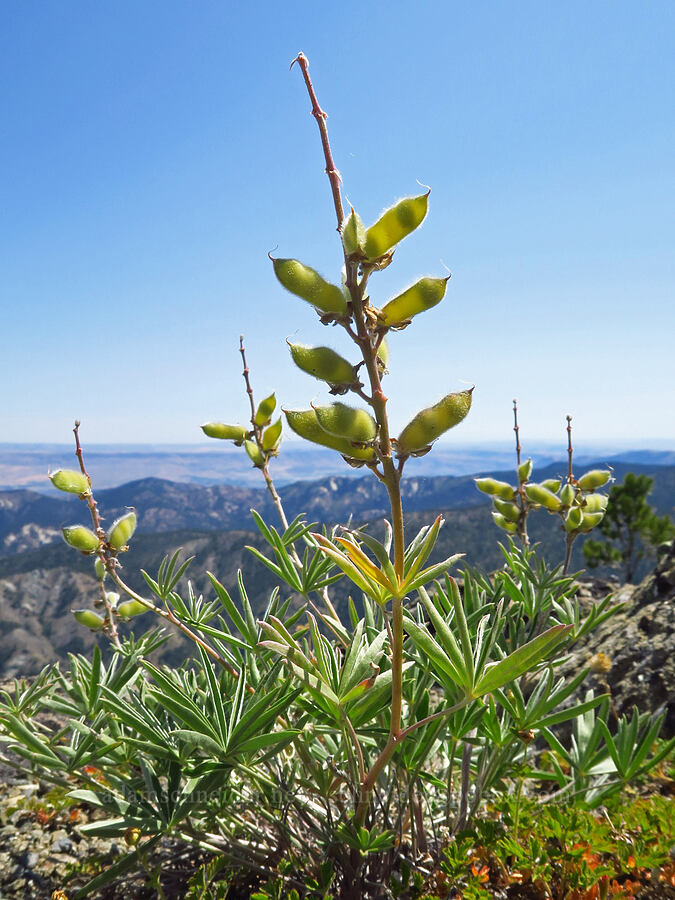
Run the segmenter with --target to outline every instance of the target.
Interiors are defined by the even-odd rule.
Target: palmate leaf
[[[558,625],[549,629],[513,652],[503,659],[496,663],[488,663],[483,673],[478,679],[474,689],[475,696],[481,696],[505,685],[531,670],[548,657],[553,650],[563,642],[572,630],[572,626]]]

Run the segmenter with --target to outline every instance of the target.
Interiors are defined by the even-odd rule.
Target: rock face
[[[578,671],[595,653],[604,653],[612,664],[607,674],[593,676],[597,687],[602,690],[609,686],[615,708],[620,715],[629,713],[634,704],[641,712],[666,710],[666,714],[661,737],[675,736],[675,585],[675,540],[662,555],[654,571],[637,586],[626,585],[615,592],[615,600],[626,604],[623,609],[592,632],[586,639],[575,647],[572,658],[565,668],[565,672]],[[606,595],[608,582],[590,582],[584,589],[587,595],[599,597]]]

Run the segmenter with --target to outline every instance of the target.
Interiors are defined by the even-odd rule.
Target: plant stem
[[[519,436],[519,430],[517,401],[514,397],[513,402],[514,426],[517,462],[518,485],[518,491],[521,501],[521,511],[518,523],[518,533],[522,540],[525,547],[529,547],[529,539],[526,522],[528,511],[528,499],[524,487],[524,483],[520,483],[520,478],[519,471],[521,463],[521,446]]]
[[[83,496],[89,508],[94,529],[99,540],[99,549],[97,553],[103,565],[107,568],[106,553],[103,548],[106,538],[105,532],[101,524],[101,519],[98,509],[98,505],[93,494],[91,478],[88,473],[85,466],[82,448],[80,443],[79,434],[80,421],[76,420],[73,429],[76,448],[75,453],[79,463],[81,472],[86,478],[89,485],[89,491]],[[105,630],[109,635],[116,649],[121,649],[121,643],[119,638],[115,616],[111,605],[108,601],[103,579],[98,579],[100,593],[102,602],[106,612],[106,619]]]

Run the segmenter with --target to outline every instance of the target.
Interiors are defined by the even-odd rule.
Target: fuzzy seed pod
[[[366,232],[364,224],[359,216],[352,207],[349,215],[344,219],[340,229],[345,255],[350,256],[356,255],[360,257],[364,256],[364,249],[366,238]]]
[[[298,344],[289,343],[292,359],[300,369],[320,380],[332,385],[346,385],[354,383],[356,379],[354,368],[349,362],[329,347],[308,347]]]
[[[565,529],[568,533],[579,529],[583,518],[583,511],[578,507],[571,507],[569,510],[565,519]]]
[[[265,457],[255,441],[246,440],[244,443],[244,447],[247,454],[256,468],[263,468],[265,463]]]
[[[232,440],[239,444],[243,442],[247,435],[246,429],[240,425],[232,425],[221,423],[207,423],[201,426],[201,427],[206,436],[213,438],[221,439]]]
[[[106,569],[101,559],[97,556],[94,563],[95,573],[97,578],[101,581],[105,580],[107,573]]]
[[[575,501],[576,493],[574,486],[570,483],[566,483],[560,492],[560,499],[562,506],[571,507]]]
[[[264,432],[262,438],[262,446],[264,451],[271,451],[276,449],[279,446],[282,429],[282,422],[280,417],[276,422],[267,427]]]
[[[592,491],[605,485],[612,478],[612,472],[609,470],[591,470],[578,478],[578,484],[582,491]]]
[[[405,455],[421,450],[433,442],[442,434],[462,421],[466,416],[471,408],[473,388],[463,391],[449,394],[433,406],[419,412],[403,430],[397,439],[398,455]]]
[[[90,529],[81,525],[62,527],[62,533],[65,541],[71,546],[85,554],[93,553],[99,547],[99,539],[95,533]]]
[[[518,522],[521,512],[517,504],[509,501],[504,501],[496,497],[493,500],[493,504],[497,513],[498,513],[511,522]]]
[[[340,288],[326,281],[313,269],[293,259],[280,259],[272,259],[275,275],[282,285],[292,293],[308,302],[321,312],[339,315],[344,315],[347,311],[347,302],[345,296]]]
[[[121,618],[127,620],[135,616],[148,611],[148,607],[137,600],[131,599],[119,605],[117,612]]]
[[[136,528],[137,520],[136,514],[133,510],[116,519],[107,534],[107,542],[113,549],[118,551],[123,549],[128,543]]]
[[[492,512],[493,519],[496,525],[508,533],[515,533],[517,530],[517,526],[515,522],[510,521],[502,515],[496,512]]]
[[[606,510],[609,499],[607,495],[599,494],[589,494],[584,498],[585,502],[583,509],[584,514],[588,513],[603,512]]]
[[[517,471],[518,475],[519,484],[523,484],[527,482],[532,472],[533,467],[533,463],[531,457],[519,466]]]
[[[557,494],[561,487],[562,481],[561,479],[546,479],[540,483],[544,487],[549,491],[555,494]]]
[[[352,407],[343,403],[337,402],[325,407],[315,407],[316,418],[320,426],[329,434],[335,437],[345,438],[350,441],[365,443],[372,441],[377,435],[377,423],[367,411]]]
[[[389,348],[388,343],[385,336],[383,337],[379,345],[377,352],[377,357],[378,361],[383,369],[386,369],[389,361]]]
[[[561,506],[560,498],[542,484],[534,484],[525,485],[525,492],[529,500],[533,503],[538,504],[551,511],[557,511]]]
[[[88,479],[81,471],[60,469],[48,475],[54,486],[58,489],[65,492],[81,495],[90,492],[90,487]]]
[[[102,616],[91,610],[82,609],[80,610],[71,610],[77,622],[93,631],[97,631],[101,630],[105,622]]]
[[[307,410],[284,410],[289,427],[297,434],[304,439],[317,444],[331,448],[350,458],[362,461],[372,461],[375,457],[375,451],[370,447],[362,448],[352,446],[350,442],[343,438],[332,436],[320,426],[314,409]]]
[[[510,484],[488,477],[474,479],[477,488],[482,492],[491,496],[495,496],[503,500],[513,500],[515,497],[515,490]]]
[[[604,511],[590,512],[583,511],[582,515],[581,530],[584,533],[589,532],[601,522],[605,515]]]
[[[274,393],[264,399],[259,403],[254,416],[254,422],[256,426],[261,427],[268,424],[276,407],[276,398]]]
[[[436,278],[426,277],[421,279],[402,293],[388,302],[381,310],[378,320],[381,324],[391,327],[395,327],[409,320],[414,316],[435,306],[444,298],[449,277],[445,278]]]
[[[427,214],[429,192],[423,195],[403,199],[384,212],[382,216],[371,226],[366,230],[365,249],[366,256],[370,259],[375,259],[383,255],[418,227],[422,222]]]

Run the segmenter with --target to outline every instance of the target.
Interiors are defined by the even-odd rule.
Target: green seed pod
[[[612,478],[612,472],[609,470],[591,470],[578,478],[578,484],[582,491],[592,491],[606,484]]]
[[[583,511],[578,507],[572,507],[568,512],[565,521],[565,528],[568,533],[579,529],[583,518]]]
[[[524,489],[528,499],[532,502],[540,505],[551,511],[557,511],[561,506],[560,498],[542,484],[535,484],[526,485]]]
[[[583,508],[584,514],[598,512],[606,510],[609,499],[607,495],[599,494],[589,494],[584,498],[585,504]]]
[[[82,473],[75,470],[70,470],[60,469],[48,475],[54,487],[62,491],[80,495],[90,492],[90,485],[87,477]]]
[[[93,552],[99,547],[99,538],[92,530],[81,525],[62,527],[62,533],[65,541],[71,546],[83,553],[88,554]]]
[[[402,293],[388,302],[381,310],[378,320],[381,324],[392,327],[400,325],[409,320],[414,316],[435,306],[444,298],[449,277],[443,278],[436,278],[426,277],[421,279]]]
[[[259,403],[254,416],[254,421],[255,425],[260,427],[265,425],[269,422],[276,407],[276,398],[274,393],[264,399]]]
[[[520,519],[521,511],[515,503],[508,501],[504,501],[496,497],[493,500],[493,504],[497,513],[498,513],[511,522],[516,522]]]
[[[377,358],[383,369],[386,369],[389,361],[389,346],[385,336],[383,337],[379,345],[377,352]]]
[[[101,581],[105,580],[107,573],[106,569],[101,559],[97,555],[94,565],[96,577]]]
[[[503,500],[513,500],[515,497],[515,490],[510,484],[488,477],[474,479],[477,488],[481,491],[491,496],[496,496]]]
[[[265,463],[265,457],[255,441],[246,440],[244,443],[244,447],[247,454],[253,463],[254,467],[263,468]]]
[[[349,441],[343,438],[332,436],[320,426],[314,409],[307,410],[283,410],[289,426],[297,435],[309,441],[333,449],[350,458],[365,461],[372,461],[375,457],[375,452],[372,447],[361,448],[352,446]]]
[[[604,511],[590,512],[583,511],[582,516],[583,516],[581,526],[582,532],[587,533],[601,522],[605,515]]]
[[[122,550],[128,543],[136,528],[137,520],[136,514],[133,510],[116,519],[107,534],[107,543],[115,550]]]
[[[247,435],[246,429],[240,425],[232,425],[221,423],[207,423],[201,426],[201,427],[206,436],[213,438],[221,439],[232,440],[240,444],[244,441]]]
[[[546,479],[541,482],[542,486],[551,492],[555,494],[560,490],[562,483],[562,479]]]
[[[338,315],[344,315],[347,310],[347,302],[345,296],[340,288],[326,281],[313,269],[293,259],[272,259],[273,265],[276,276],[282,285],[292,293],[308,302],[323,313],[332,313]]]
[[[524,484],[529,478],[532,472],[533,467],[533,463],[531,458],[522,463],[518,467],[517,471],[518,475],[519,484]]]
[[[382,216],[371,226],[366,230],[365,249],[366,256],[370,259],[375,259],[383,255],[418,227],[422,222],[427,214],[429,192],[423,195],[403,199],[384,212]]]
[[[562,506],[571,507],[575,501],[576,493],[574,486],[570,483],[566,483],[560,492],[560,499]]]
[[[146,606],[137,600],[131,599],[119,605],[117,612],[121,618],[127,620],[135,616],[143,613],[149,611],[147,606]]]
[[[377,432],[377,423],[367,411],[349,406],[343,403],[337,402],[325,407],[314,407],[318,424],[330,435],[357,442],[366,443],[375,439]]]
[[[99,631],[103,628],[105,621],[99,614],[91,610],[82,609],[80,610],[72,610],[74,616],[77,622],[93,631]]]
[[[364,256],[364,249],[366,238],[366,232],[364,224],[352,206],[349,216],[344,219],[340,230],[345,254],[348,256],[356,255],[360,257]]]
[[[300,369],[320,380],[333,385],[351,384],[355,382],[356,378],[354,366],[329,347],[308,347],[298,344],[289,343],[292,359]]]
[[[446,395],[441,401],[417,414],[403,430],[398,438],[397,445],[399,455],[405,455],[421,450],[433,442],[442,434],[462,421],[468,413],[471,407],[473,387],[471,389]]]
[[[262,437],[262,444],[263,450],[269,451],[274,450],[279,446],[282,429],[282,422],[280,417],[278,420],[267,428],[265,430]]]
[[[496,512],[492,512],[493,519],[496,525],[509,533],[515,533],[517,530],[517,526],[515,522],[510,521],[502,515]]]

